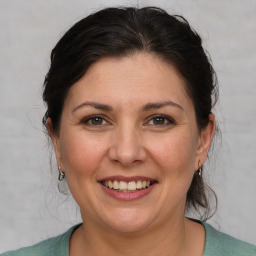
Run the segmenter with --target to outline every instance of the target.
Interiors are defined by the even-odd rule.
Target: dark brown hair
[[[203,48],[200,36],[192,29],[187,21],[183,17],[175,15],[170,15],[165,11],[159,8],[154,7],[136,8],[128,7],[126,8],[107,8],[90,15],[78,22],[68,30],[53,49],[51,55],[51,65],[48,73],[45,79],[43,97],[47,107],[47,111],[43,121],[45,123],[48,117],[51,117],[53,130],[58,135],[63,105],[69,90],[86,72],[92,64],[105,57],[119,57],[128,56],[138,52],[145,52],[156,55],[163,60],[174,65],[185,81],[186,90],[194,105],[196,115],[196,119],[199,131],[203,130],[209,122],[209,116],[216,101],[218,96],[217,80],[208,55]],[[209,205],[203,180],[196,172],[187,195],[187,209],[193,208],[198,211],[200,207],[204,209],[204,219],[209,212]]]

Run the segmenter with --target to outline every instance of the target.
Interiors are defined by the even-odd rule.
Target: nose
[[[141,163],[145,161],[147,157],[147,153],[144,147],[143,146],[143,141],[142,136],[141,136],[139,131],[135,128],[130,126],[124,126],[118,128],[111,143],[111,145],[109,149],[109,156],[110,160],[121,165],[126,168],[135,164]]]

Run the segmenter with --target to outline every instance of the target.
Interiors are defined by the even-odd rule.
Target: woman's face
[[[140,53],[128,57],[118,58],[105,58],[90,67],[87,73],[75,84],[71,88],[65,101],[60,126],[60,132],[58,136],[52,135],[58,164],[66,174],[66,178],[72,194],[81,209],[83,220],[88,225],[125,232],[132,232],[150,229],[178,218],[184,218],[186,195],[199,162],[204,163],[213,133],[214,122],[211,122],[203,132],[199,133],[195,117],[194,107],[184,88],[184,82],[172,65],[163,62],[154,56],[144,53]],[[50,130],[50,120],[47,126]]]

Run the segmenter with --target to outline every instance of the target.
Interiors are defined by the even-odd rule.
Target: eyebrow
[[[149,111],[149,110],[162,108],[168,106],[176,107],[183,111],[184,110],[182,106],[178,104],[171,101],[162,101],[164,102],[149,103],[145,105],[140,109],[143,111]]]
[[[180,105],[171,101],[162,101],[164,102],[148,103],[141,108],[140,111],[144,111],[142,112],[148,111],[154,109],[159,109],[168,106],[176,107],[182,110],[185,110]],[[74,112],[79,109],[85,106],[88,106],[101,110],[109,112],[114,110],[113,109],[111,106],[104,104],[93,102],[89,102],[87,101],[80,104],[73,109],[72,112]]]
[[[79,109],[85,106],[90,106],[100,110],[107,111],[108,111],[108,112],[113,110],[112,107],[109,106],[104,104],[93,102],[84,102],[80,104],[71,111],[74,112]]]

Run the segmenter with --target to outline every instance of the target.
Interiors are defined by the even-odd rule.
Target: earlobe
[[[206,161],[208,152],[210,148],[211,143],[215,132],[215,116],[212,114],[210,114],[209,117],[209,122],[205,128],[205,129],[201,131],[199,143],[197,150],[197,162],[196,164],[197,166],[199,159],[202,165],[205,161]]]
[[[48,133],[52,141],[54,148],[57,164],[57,166],[61,166],[61,156],[59,146],[59,141],[58,137],[54,131],[52,126],[52,122],[51,118],[48,118],[46,122],[46,125]]]

